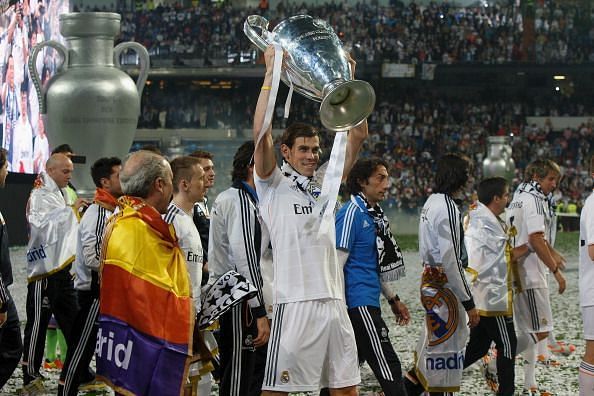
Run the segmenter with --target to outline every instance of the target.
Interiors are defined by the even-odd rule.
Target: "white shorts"
[[[354,332],[343,300],[324,299],[274,305],[271,334],[269,339],[263,390],[286,392],[312,392],[324,387],[339,388],[357,385],[361,380]]]
[[[516,294],[513,303],[513,312],[515,324],[515,328],[518,333],[524,332],[533,334],[536,333],[550,332],[553,328],[552,314],[550,302],[549,291],[547,288],[539,288],[537,289],[528,289]]]
[[[594,306],[586,306],[581,308],[582,317],[583,323],[583,331],[584,339],[590,341],[594,340]]]

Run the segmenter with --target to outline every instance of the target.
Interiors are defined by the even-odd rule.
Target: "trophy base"
[[[324,89],[324,96],[320,108],[320,117],[322,125],[327,129],[334,132],[342,131],[350,129],[358,125],[366,119],[372,113],[375,103],[375,92],[371,85],[365,81],[357,80],[346,81],[342,80],[338,80],[328,84]]]

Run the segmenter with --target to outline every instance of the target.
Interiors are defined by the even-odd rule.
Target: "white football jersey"
[[[590,257],[588,253],[588,246],[594,244],[594,192],[586,200],[581,212],[580,220],[579,251],[579,279],[580,301],[581,306],[590,306],[594,305],[594,262]]]
[[[203,258],[203,251],[200,236],[194,223],[191,215],[187,214],[172,201],[168,206],[167,213],[163,215],[164,221],[173,225],[180,247],[184,254],[191,282],[192,292],[192,296],[196,312],[200,312],[200,301],[202,274]]]
[[[546,197],[537,191],[533,190],[529,191],[529,188],[519,188],[527,184],[522,184],[515,192],[511,203],[506,211],[507,225],[513,233],[512,227],[515,227],[517,234],[512,239],[512,246],[517,247],[528,243],[530,234],[541,232],[545,233],[545,239],[550,242],[552,222],[552,217]],[[517,265],[519,287],[523,290],[537,288],[548,288],[547,279],[548,269],[544,263],[540,260],[534,251],[523,258],[518,260]]]
[[[77,253],[73,266],[73,270],[76,275],[74,281],[74,286],[76,290],[91,290],[92,275],[92,271],[99,271],[102,242],[108,219],[114,212],[93,202],[86,210],[79,224],[78,234]]]
[[[452,289],[457,298],[462,302],[468,301],[473,297],[465,276],[466,252],[462,235],[460,212],[454,200],[446,194],[436,193],[429,196],[421,211],[419,226],[419,252],[422,264],[434,267],[442,267],[448,279],[448,287]]]
[[[273,253],[273,303],[277,304],[329,298],[334,299],[344,299],[342,276],[336,253],[334,221],[326,233],[319,235],[316,226],[309,226],[308,220],[312,219],[317,226],[321,220],[321,214],[313,211],[316,201],[282,173],[277,167],[269,178],[262,179],[255,175],[255,182],[259,201],[260,215],[270,237]]]

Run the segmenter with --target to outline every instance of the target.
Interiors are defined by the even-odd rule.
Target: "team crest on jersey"
[[[428,284],[424,284],[421,289],[421,298],[423,306],[426,311],[426,324],[429,334],[429,346],[436,346],[448,340],[454,333],[458,326],[459,315],[458,310],[457,301],[453,293],[448,289]]]
[[[285,384],[289,382],[290,378],[289,376],[289,372],[286,370],[282,372],[280,378],[281,383]]]

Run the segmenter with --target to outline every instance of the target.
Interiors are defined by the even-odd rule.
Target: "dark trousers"
[[[47,277],[29,283],[27,287],[27,297],[26,306],[27,320],[24,333],[23,374],[23,381],[25,385],[39,376],[39,372],[43,359],[47,327],[52,313],[53,313],[63,333],[68,344],[70,344],[71,331],[78,308],[77,298],[70,272],[70,265],[65,268]]]
[[[488,351],[493,340],[497,350],[497,359],[496,361],[499,386],[498,395],[514,395],[514,389],[515,371],[514,367],[517,344],[517,341],[512,316],[499,316],[489,317],[481,316],[479,324],[475,328],[471,329],[469,342],[466,348],[464,363],[464,368],[469,366],[485,355]]]
[[[78,290],[78,300],[80,309],[75,319],[71,333],[71,340],[68,346],[68,350],[63,369],[60,376],[60,385],[58,389],[58,395],[63,395],[76,396],[78,393],[78,388],[82,380],[86,380],[89,375],[89,365],[94,355],[98,328],[98,322],[99,302],[98,293],[94,291],[82,291]]]
[[[7,313],[7,320],[4,325],[0,329],[0,390],[4,386],[16,368],[21,358],[23,350],[23,344],[21,336],[20,323],[17,311],[14,302],[8,293],[9,299],[7,303],[8,308]]]
[[[220,359],[220,370],[221,376],[219,390],[219,396],[244,396],[261,395],[267,349],[267,345],[257,348],[253,346],[252,340],[257,337],[257,330],[256,319],[252,317],[249,305],[245,302],[232,308],[219,318],[220,330],[220,341],[219,345]]]
[[[359,363],[367,362],[381,386],[383,391],[386,396],[399,396],[407,394],[403,383],[401,366],[400,362],[389,339],[389,330],[381,316],[381,311],[379,307],[369,306],[362,306],[349,309],[348,314],[352,323],[355,335],[358,353]]]

